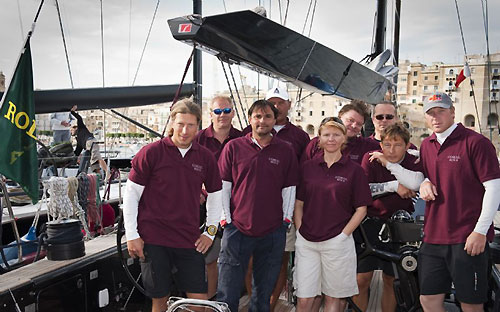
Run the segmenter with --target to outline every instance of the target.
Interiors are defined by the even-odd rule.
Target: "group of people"
[[[419,255],[420,300],[425,311],[444,311],[443,302],[453,283],[463,311],[481,311],[487,295],[488,250],[487,241],[492,239],[492,221],[500,201],[500,170],[494,147],[486,138],[454,122],[454,106],[447,94],[437,92],[425,100],[424,109],[426,121],[434,133],[422,143],[419,154],[410,142],[410,133],[397,119],[396,107],[390,102],[378,103],[371,112],[376,134],[364,138],[360,132],[370,113],[365,103],[356,100],[342,107],[338,117],[325,118],[319,127],[318,136],[309,141],[309,136],[286,118],[291,105],[287,91],[279,86],[270,89],[265,99],[254,102],[248,110],[249,127],[241,132],[233,127],[231,122],[235,112],[231,98],[217,95],[210,103],[211,126],[198,132],[202,109],[190,99],[183,99],[172,106],[168,136],[142,148],[134,158],[125,193],[123,208],[128,251],[131,256],[140,258],[143,284],[152,301],[152,311],[164,311],[173,285],[191,298],[212,299],[227,303],[231,311],[237,311],[245,279],[250,286],[247,291],[250,297],[249,311],[272,311],[283,288],[289,252],[295,251],[294,281],[298,299],[297,311],[318,311],[322,303],[325,311],[344,311],[346,297],[351,297],[362,310],[366,310],[370,283],[374,269],[382,269],[384,285],[382,311],[395,311],[396,303],[393,289],[394,273],[390,263],[371,258],[357,262],[352,232],[363,222],[367,232],[377,236],[381,225],[397,210],[414,211],[412,200],[418,193],[426,202],[424,236]],[[200,232],[200,219],[204,219],[204,227]]]

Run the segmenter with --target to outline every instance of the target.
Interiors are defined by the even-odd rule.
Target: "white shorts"
[[[295,260],[294,285],[297,290],[297,297],[302,298],[309,298],[314,297],[322,293],[333,298],[343,298],[352,296],[358,294],[358,289],[356,275],[357,262],[354,241],[351,234],[349,237],[342,233],[337,236],[325,241],[319,242],[310,242],[303,238],[297,230],[297,237],[295,249]]]
[[[292,223],[288,231],[287,230],[286,239],[285,252],[290,252],[295,251],[296,233],[296,229],[294,223]]]

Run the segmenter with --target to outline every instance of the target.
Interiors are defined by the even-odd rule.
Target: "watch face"
[[[214,225],[210,225],[207,229],[207,233],[212,236],[214,236],[217,232],[217,227]]]

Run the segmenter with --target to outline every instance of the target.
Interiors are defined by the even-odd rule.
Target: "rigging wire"
[[[17,4],[18,14],[19,21],[21,32],[21,41],[24,41],[24,33],[22,17],[21,12],[20,4],[20,0],[17,0]]]
[[[278,0],[278,5],[280,17],[280,24],[283,24],[282,10],[281,5],[281,0]]]
[[[245,85],[243,81],[241,72],[240,67],[240,65],[238,65],[238,70],[240,78],[241,87],[242,89],[243,95],[245,102],[245,112],[248,111],[249,105],[248,107],[247,97],[245,89]]]
[[[71,86],[73,90],[74,86],[74,85],[72,73],[70,63],[67,47],[65,37],[64,30],[62,22],[62,19],[59,6],[59,1],[55,0],[55,3],[58,16],[59,24],[62,36],[63,43],[66,59],[69,75]]]
[[[309,16],[312,4],[312,1],[314,0],[310,0],[309,6],[308,9],[306,16],[301,34],[305,34],[304,33],[306,26]]]
[[[228,62],[228,66],[233,82],[234,87],[238,98],[240,107],[242,111],[244,121],[248,127],[248,123],[249,125],[243,106],[236,83],[232,70],[231,66]]]
[[[194,43],[192,52],[186,64],[184,72],[177,90],[171,105],[170,108],[171,109],[178,99],[186,76],[189,68],[194,57],[196,50],[196,43],[195,45]],[[160,138],[164,138],[165,133],[170,120],[170,114],[167,119],[167,121],[164,127],[163,131]]]
[[[224,63],[220,58],[221,65],[223,69],[224,73],[227,83],[230,92],[230,96],[231,98],[233,103],[235,103],[235,99],[234,98],[233,93],[225,67]],[[240,116],[239,111],[236,104],[234,106],[238,120],[240,127],[240,129],[244,130],[243,125]]]
[[[466,60],[466,63],[468,63],[467,56],[467,52],[463,31],[459,9],[457,0],[455,0],[455,3],[457,15],[459,26],[461,37],[465,55],[464,56]],[[476,98],[474,90],[474,84],[472,79],[469,79],[470,85],[471,87],[476,114],[478,120],[479,130],[482,135],[482,133],[480,119],[480,114],[479,116]]]
[[[104,43],[103,24],[103,5],[102,0],[100,0],[100,23],[101,43],[101,55],[102,75],[102,85],[104,88],[105,84],[105,72],[104,53]]]
[[[287,0],[287,4],[286,8],[285,13],[283,24],[283,26],[286,26],[286,24],[288,13],[289,6],[290,0]]]
[[[160,0],[157,0],[156,6],[155,9],[153,16],[148,32],[144,45],[141,55],[138,65],[132,84],[132,86],[135,85],[136,80],[142,61],[145,51],[151,32],[155,19],[157,12],[159,6]]]
[[[488,5],[487,0],[481,0],[482,9],[482,13],[484,25],[486,45],[487,59],[487,78],[488,91],[489,113],[489,117],[491,114],[491,90],[490,92],[491,84],[491,62],[489,44],[489,26],[488,9]],[[498,119],[498,106],[499,105],[495,104],[495,111]],[[492,138],[492,129],[490,121],[490,141]],[[497,127],[500,135],[500,126],[497,119]]]
[[[222,0],[225,12],[227,13],[227,9],[225,1],[226,0]]]
[[[310,24],[308,35],[308,37],[310,37],[312,28],[315,15],[316,6],[317,2],[317,0],[315,0],[312,14]]]
[[[132,21],[132,0],[130,0],[129,3],[129,22],[128,41],[128,57],[127,76],[127,84],[130,84],[130,68],[131,44],[131,35],[132,25],[131,27]]]

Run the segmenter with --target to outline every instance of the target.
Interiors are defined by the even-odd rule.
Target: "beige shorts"
[[[94,171],[100,168],[98,161],[102,159],[100,152],[98,141],[94,138],[89,138],[86,142],[86,150],[91,151],[90,163],[90,167],[92,171]]]
[[[294,285],[297,290],[297,297],[302,298],[309,298],[314,297],[322,293],[333,298],[343,298],[352,296],[358,294],[358,289],[356,277],[356,256],[354,242],[353,238],[342,233],[337,236],[322,242],[310,242],[303,238],[297,230],[297,237],[295,249],[295,260]]]
[[[296,233],[296,229],[293,223],[292,223],[288,231],[287,232],[286,237],[285,252],[288,252],[295,251]]]

